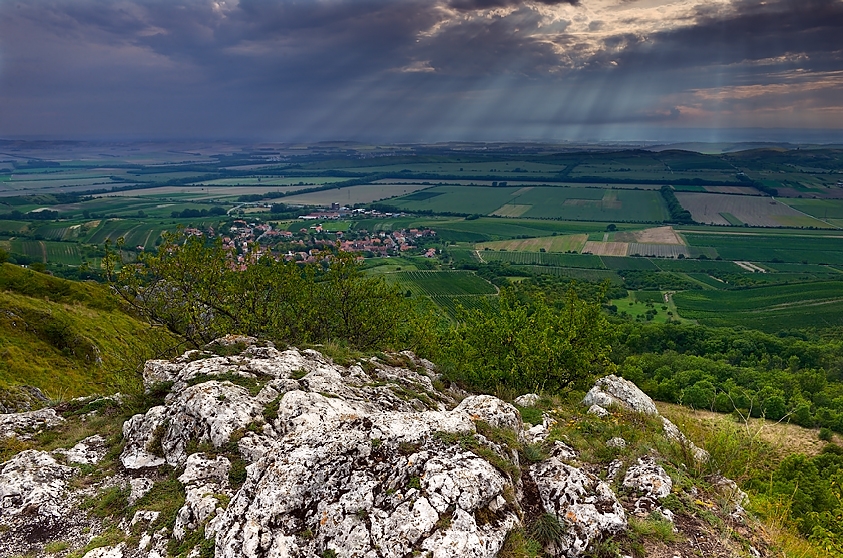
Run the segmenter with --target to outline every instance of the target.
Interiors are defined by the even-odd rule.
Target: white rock
[[[627,442],[623,438],[617,437],[613,437],[606,442],[606,446],[612,448],[619,448],[621,449],[627,447]]]
[[[504,543],[507,534],[517,523],[517,519],[513,515],[508,516],[497,526],[488,525],[478,526],[473,516],[464,510],[458,508],[452,516],[450,526],[445,531],[438,531],[421,543],[421,548],[431,553],[432,558],[492,558],[497,556]]]
[[[142,522],[150,524],[156,521],[160,515],[160,511],[139,510],[135,512],[129,526],[134,527],[138,523]]]
[[[540,396],[536,394],[532,393],[528,393],[520,396],[514,399],[513,404],[523,407],[532,407],[536,405],[540,398]]]
[[[597,405],[604,408],[615,405],[646,414],[659,415],[658,411],[652,399],[643,392],[632,382],[614,375],[611,375],[598,379],[583,400],[583,404],[590,406]]]
[[[158,435],[163,438],[163,433],[159,429],[159,425],[162,429],[165,424],[165,414],[168,409],[164,406],[157,406],[149,409],[145,415],[141,414],[135,415],[124,423],[122,429],[125,445],[120,457],[121,462],[126,469],[140,469],[150,467],[156,467],[162,465],[166,462],[161,448],[162,456],[152,452],[157,450],[150,447],[155,440],[153,438]],[[160,447],[160,437],[157,441]]]
[[[133,478],[129,480],[130,488],[130,494],[128,498],[130,506],[140,499],[150,491],[154,487],[154,483],[151,479],[140,477],[142,478]]]
[[[59,416],[53,408],[45,408],[40,410],[18,413],[0,414],[0,438],[17,437],[23,440],[30,439],[32,434],[37,432],[57,426],[65,422],[65,419]]]
[[[105,439],[99,435],[94,435],[80,441],[69,450],[55,450],[54,453],[63,454],[69,463],[84,464],[95,464],[102,460],[108,450],[105,444]]]
[[[468,413],[472,420],[481,420],[496,428],[508,429],[520,436],[522,432],[522,421],[519,411],[512,405],[492,396],[486,395],[476,395],[465,398],[454,410]]]
[[[532,444],[539,443],[545,440],[549,434],[548,429],[542,424],[532,427],[524,432],[524,438],[526,442]]]
[[[187,457],[184,472],[177,478],[183,485],[213,483],[223,487],[228,486],[228,476],[231,464],[229,460],[222,456],[218,456],[213,460],[201,453],[194,453]]]
[[[121,543],[116,546],[112,547],[107,546],[93,549],[86,553],[83,558],[123,558],[125,545],[124,543]]]
[[[421,413],[382,412],[341,421],[317,423],[314,428],[289,431],[274,447],[270,447],[262,458],[247,468],[248,478],[227,509],[205,528],[215,534],[217,557],[308,556],[321,554],[321,549],[332,548],[341,556],[402,557],[416,548],[427,548],[434,541],[444,541],[434,556],[475,556],[493,556],[518,517],[502,497],[505,490],[514,491],[509,480],[482,458],[436,440],[435,432],[473,433],[475,427],[466,413],[429,411]],[[472,526],[461,520],[463,514],[473,520],[474,511],[495,507],[496,525]],[[454,513],[454,519],[445,531],[435,528],[444,513]],[[478,542],[479,555],[470,553],[468,541]],[[308,539],[292,535],[307,530],[314,535]],[[462,549],[443,555],[449,547]]]
[[[564,461],[571,461],[579,459],[579,454],[575,449],[561,441],[554,441],[554,446],[551,452],[552,456]]]
[[[609,463],[607,470],[607,476],[606,474],[607,481],[612,482],[623,467],[623,461],[616,459]]]
[[[530,467],[529,472],[537,487],[545,510],[554,515],[568,527],[559,546],[558,550],[569,556],[578,556],[586,550],[593,540],[611,534],[617,534],[626,529],[627,521],[623,508],[608,485],[593,475],[564,463],[554,456],[547,460]]]
[[[651,457],[638,458],[638,464],[628,468],[623,481],[623,487],[633,489],[647,496],[657,499],[663,498],[670,494],[672,489],[672,480],[662,467],[656,464],[655,460]]]
[[[77,470],[60,464],[48,453],[34,450],[25,450],[3,464],[0,473],[0,517],[15,516],[26,513],[30,516],[34,515],[54,519],[60,518],[66,512],[64,501],[67,486],[66,482]]]

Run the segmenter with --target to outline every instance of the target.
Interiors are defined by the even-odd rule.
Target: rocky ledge
[[[489,395],[469,395],[446,385],[433,364],[408,352],[338,364],[314,350],[279,350],[240,337],[221,342],[247,344],[242,353],[223,357],[211,351],[191,351],[172,361],[149,360],[143,372],[147,393],[163,395],[163,401],[122,422],[122,436],[91,435],[56,449],[24,449],[0,466],[0,555],[30,554],[100,558],[161,558],[168,555],[268,558],[297,557],[474,557],[515,556],[516,533],[533,538],[549,556],[580,556],[601,545],[619,556],[623,547],[606,544],[613,539],[644,547],[627,535],[633,518],[672,522],[672,530],[693,529],[696,543],[686,541],[674,552],[706,552],[704,526],[672,502],[705,498],[696,487],[676,486],[660,448],[682,445],[701,461],[707,457],[667,420],[646,454],[618,435],[605,442],[602,459],[587,461],[559,426],[566,421],[610,426],[624,413],[659,415],[652,401],[633,384],[612,376],[599,380],[576,417],[535,409],[541,398],[531,394],[515,401],[537,424],[524,424],[519,408]],[[83,432],[66,427],[73,420],[92,425],[121,407],[121,396],[72,404],[62,415],[55,410],[0,416],[6,439],[23,441],[37,431]],[[736,525],[745,525],[744,496],[730,480],[720,478],[708,486],[725,488],[729,495],[710,505]],[[717,538],[713,531],[707,553],[726,556],[744,556],[747,548]]]

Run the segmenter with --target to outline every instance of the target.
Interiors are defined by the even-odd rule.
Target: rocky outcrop
[[[645,516],[655,509],[672,518],[662,501],[671,492],[672,480],[656,459],[624,456],[636,442],[635,436],[603,438],[597,446],[617,459],[603,465],[584,462],[590,452],[560,429],[585,419],[544,411],[541,424],[524,425],[518,408],[495,397],[435,389],[439,380],[434,365],[408,352],[339,365],[315,351],[259,346],[253,338],[231,337],[216,343],[226,357],[207,351],[191,351],[172,361],[148,361],[142,375],[150,395],[166,393],[162,401],[123,422],[120,458],[106,439],[95,434],[54,451],[23,451],[0,468],[0,523],[11,530],[0,533],[0,543],[19,528],[36,534],[13,545],[16,553],[35,541],[42,550],[47,534],[63,533],[80,550],[110,525],[113,542],[84,554],[90,558],[162,558],[177,548],[183,555],[251,558],[312,557],[397,558],[416,555],[449,558],[497,556],[514,530],[530,534],[540,520],[550,518],[563,528],[557,537],[543,541],[547,555],[573,558],[585,554],[599,541],[625,532],[629,513]],[[630,383],[611,376],[598,381],[586,401],[607,418],[589,416],[584,421],[614,421],[606,407],[616,405],[654,415],[652,401]],[[103,493],[132,512],[114,520],[64,521],[68,508],[79,514],[79,501],[97,501]],[[63,419],[52,411],[3,419],[16,437],[62,424]],[[110,478],[77,478],[102,462],[108,463]],[[529,394],[515,400],[521,408],[539,404],[538,396]],[[157,505],[169,493],[178,504],[170,507]],[[725,491],[732,489],[725,479],[714,483]]]
[[[653,400],[648,396],[633,383],[625,379],[611,374],[597,380],[595,384],[587,393],[582,402],[585,405],[589,406],[588,413],[601,417],[609,416],[608,408],[615,406],[629,410],[659,417],[662,421],[665,434],[668,438],[687,447],[695,459],[700,462],[706,462],[710,456],[707,452],[690,441],[670,420],[661,416]]]
[[[23,440],[30,439],[33,435],[63,423],[64,419],[58,415],[54,409],[50,408],[38,409],[40,410],[19,413],[7,414],[0,414],[0,438],[16,437]]]
[[[529,472],[538,489],[544,509],[553,515],[567,527],[561,540],[553,546],[556,555],[577,556],[583,553],[595,539],[619,533],[626,529],[627,523],[624,510],[611,488],[607,484],[591,474],[553,457],[531,467]]]

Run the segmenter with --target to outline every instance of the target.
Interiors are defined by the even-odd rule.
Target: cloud
[[[403,138],[477,134],[535,134],[545,138],[569,125],[579,126],[661,122],[682,125],[711,121],[712,115],[746,111],[746,118],[773,122],[777,110],[813,118],[820,110],[837,123],[841,102],[834,96],[836,73],[843,70],[839,31],[843,26],[843,2],[836,0],[582,0],[312,0],[35,0],[0,4],[0,134],[172,134],[313,139],[366,137]]]

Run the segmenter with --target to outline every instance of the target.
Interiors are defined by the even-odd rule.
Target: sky
[[[88,0],[0,0],[0,138],[123,139],[243,139],[279,141],[349,140],[379,142],[617,140],[729,141],[746,140],[843,141],[843,0]]]

